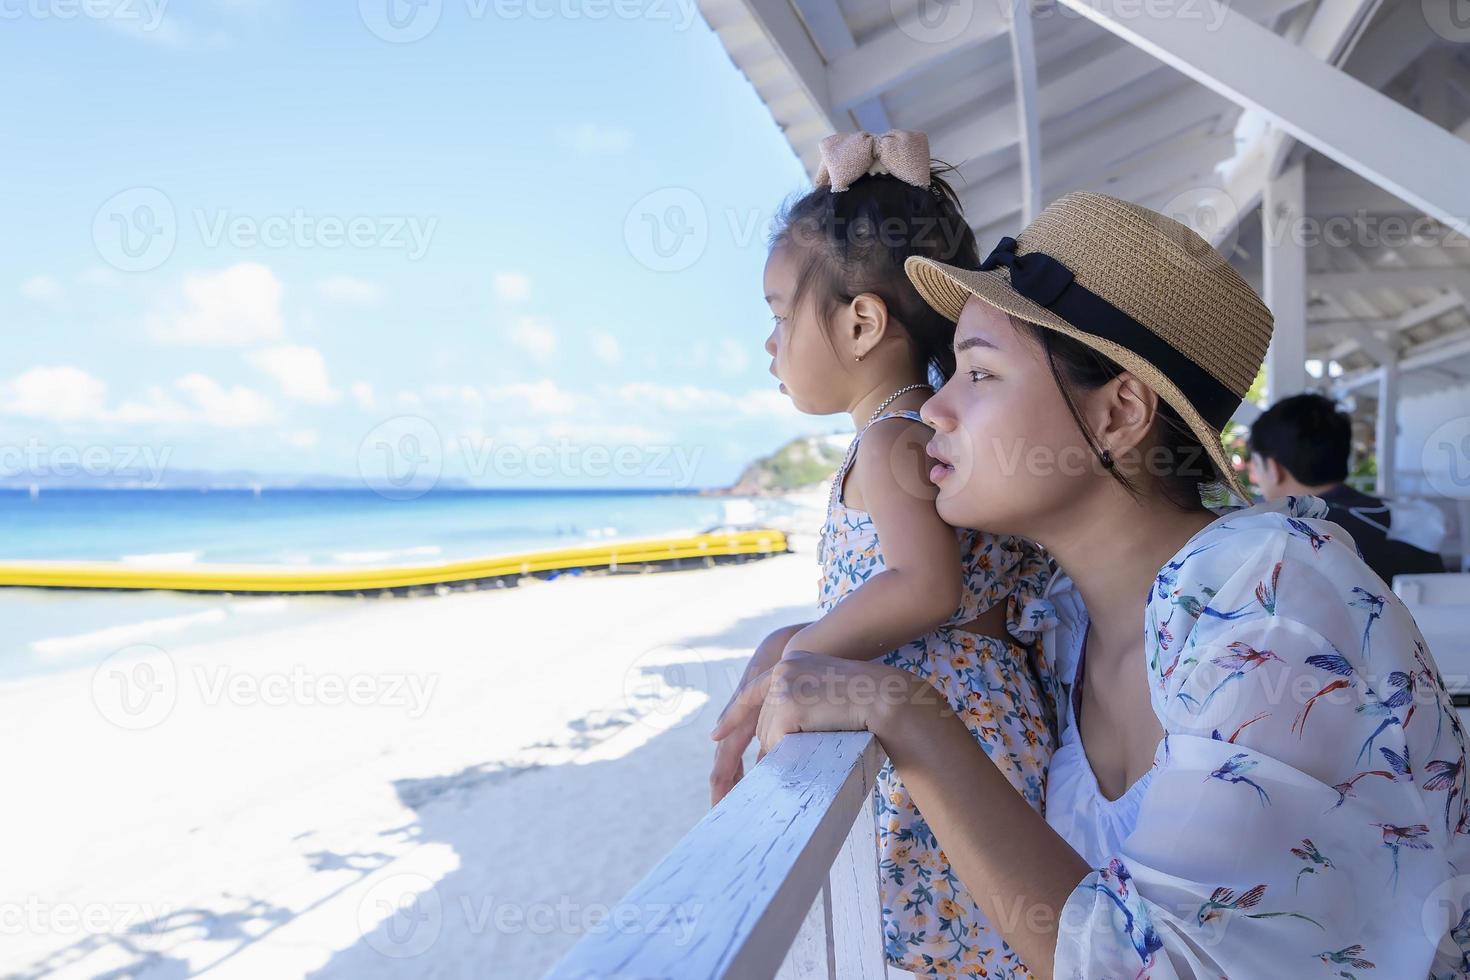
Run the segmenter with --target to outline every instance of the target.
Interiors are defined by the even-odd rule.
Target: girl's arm
[[[864,509],[870,514],[879,538],[885,570],[868,579],[819,620],[796,633],[785,646],[787,654],[799,650],[856,659],[875,659],[929,632],[950,619],[960,606],[963,584],[959,543],[955,530],[938,516],[934,502],[938,490],[928,479],[929,460],[923,449],[932,432],[921,423],[907,421],[901,424],[874,425],[862,439],[850,481],[858,480]]]

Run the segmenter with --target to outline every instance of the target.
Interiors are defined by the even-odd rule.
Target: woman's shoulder
[[[1292,621],[1334,644],[1348,644],[1374,604],[1380,614],[1394,600],[1389,589],[1361,559],[1349,535],[1327,518],[1327,505],[1317,497],[1290,497],[1226,513],[1198,534],[1161,567],[1147,601],[1151,639],[1163,646],[1186,640],[1191,646],[1211,642],[1255,619],[1271,618]],[[1361,605],[1361,616],[1344,616],[1343,611]]]
[[[1326,506],[1316,497],[1299,497],[1230,512],[1206,528],[1160,570],[1147,602],[1145,629],[1157,708],[1162,719],[1183,709],[1188,721],[1200,721],[1200,689],[1212,690],[1227,677],[1260,672],[1261,682],[1244,685],[1229,701],[1238,712],[1250,707],[1251,694],[1267,691],[1270,678],[1284,686],[1292,675],[1327,683],[1335,678],[1356,678],[1353,688],[1365,694],[1374,689],[1373,680],[1416,670],[1415,650],[1423,650],[1423,640],[1404,605],[1361,559],[1347,534],[1326,518]]]

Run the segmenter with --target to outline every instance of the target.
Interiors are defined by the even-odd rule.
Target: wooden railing
[[[770,978],[785,980],[881,980],[885,975],[872,790],[885,755],[870,732],[789,734],[610,912],[604,927],[583,938],[548,975],[548,980]]]

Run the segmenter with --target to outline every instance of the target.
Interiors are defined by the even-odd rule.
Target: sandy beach
[[[535,977],[552,964],[706,811],[710,728],[755,644],[772,628],[814,618],[817,574],[813,537],[823,500],[817,492],[792,541],[798,552],[746,564],[657,574],[569,577],[501,591],[344,603],[282,628],[151,652],[131,646],[99,667],[0,684],[0,728],[7,745],[0,775],[10,792],[28,786],[38,794],[0,816],[6,848],[0,875],[0,975],[23,977]]]

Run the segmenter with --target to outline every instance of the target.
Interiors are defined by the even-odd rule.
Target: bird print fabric
[[[1312,496],[1234,511],[1202,530],[1160,571],[1147,599],[1144,622],[1151,705],[1165,731],[1131,823],[1105,854],[1081,845],[1109,839],[1052,810],[1055,801],[1048,791],[1048,819],[1095,868],[1073,891],[1062,910],[1055,964],[1057,978],[1312,977],[1405,978],[1470,976],[1470,808],[1466,796],[1466,736],[1435,663],[1408,611],[1360,559],[1346,531],[1326,520],[1327,506]],[[1063,650],[1056,671],[1069,690],[1076,669]],[[1064,648],[1053,640],[1048,657]]]

